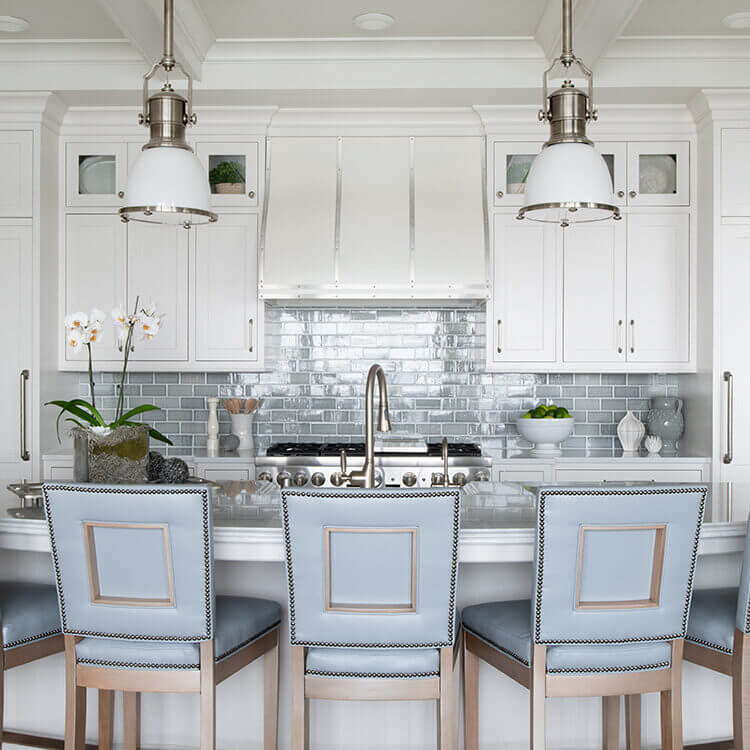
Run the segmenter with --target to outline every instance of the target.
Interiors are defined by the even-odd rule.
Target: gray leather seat
[[[128,668],[199,668],[199,644],[195,642],[182,643],[85,637],[76,646],[77,662],[83,664]],[[215,653],[216,661],[220,661],[279,625],[282,610],[277,602],[264,599],[216,595]]]
[[[334,677],[396,678],[421,678],[434,677],[439,674],[439,651],[435,649],[384,649],[374,648],[370,649],[326,648],[308,648],[305,667],[306,674],[310,674]]]
[[[738,604],[738,588],[705,589],[694,591],[687,632],[686,640],[724,653],[732,653]]]
[[[620,672],[642,671],[669,668],[671,660],[671,650],[668,642],[646,642],[630,644],[547,646],[547,673]],[[462,623],[464,628],[494,648],[526,666],[531,664],[532,637],[531,632],[531,600],[512,601],[488,603],[466,607],[462,614]]]
[[[0,582],[0,622],[2,622],[2,648],[9,649],[28,644],[35,641],[60,634],[61,628],[57,594],[54,586],[45,584],[14,582]]]

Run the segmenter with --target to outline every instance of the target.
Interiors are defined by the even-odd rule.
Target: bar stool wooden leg
[[[64,750],[85,750],[86,708],[86,689],[77,685],[76,672],[75,637],[66,635],[65,642],[66,665],[65,669],[66,679],[66,710]]]
[[[466,632],[464,632],[463,648],[464,652],[464,710],[465,750],[478,750],[478,676],[479,658],[468,648]]]
[[[750,654],[745,640],[746,636],[740,630],[735,630],[732,660],[733,702],[733,720],[734,750],[750,750],[750,665],[748,661]]]
[[[279,671],[279,638],[277,629],[275,646],[264,654],[263,658],[264,662],[264,750],[276,750],[278,738],[278,693]]]
[[[604,696],[602,699],[602,744],[603,750],[619,750],[619,738],[620,696]]]
[[[307,750],[309,727],[308,712],[308,701],[305,697],[305,648],[301,646],[291,646],[292,656],[292,750]]]
[[[530,744],[531,750],[546,750],[546,726],[545,719],[546,697],[546,645],[534,645],[531,670],[530,705],[531,740]]]
[[[456,750],[456,746],[454,731],[453,704],[453,647],[440,647],[440,697],[438,701],[438,750]]]
[[[642,698],[640,694],[634,694],[625,696],[626,737],[626,746],[627,750],[641,750],[642,726],[641,714]]]
[[[215,750],[216,744],[216,703],[215,699],[216,695],[214,644],[212,640],[201,642],[200,647],[200,693],[201,715],[201,741],[200,746],[201,750]]]
[[[99,750],[112,750],[113,746],[113,722],[114,700],[114,690],[99,690],[98,691],[98,744]]]
[[[682,702],[681,691],[683,639],[671,641],[671,689],[660,693],[662,746],[663,750],[683,750],[682,733]]]
[[[125,750],[140,750],[140,726],[141,704],[141,696],[139,692],[125,691],[123,695],[124,737],[124,746]]]

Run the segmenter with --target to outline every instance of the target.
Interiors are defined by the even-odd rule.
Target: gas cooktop
[[[343,449],[349,457],[365,456],[365,443],[327,442],[284,442],[272,444],[265,454],[270,457],[338,457]],[[458,443],[449,443],[448,450],[449,456],[470,456],[477,457],[482,455],[480,446],[474,443],[460,442]],[[441,442],[429,442],[427,446],[427,452],[422,452],[417,455],[433,457],[441,457]],[[389,450],[387,456],[412,456],[415,452],[407,450],[400,451]]]

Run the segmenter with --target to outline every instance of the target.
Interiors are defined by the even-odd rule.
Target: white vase
[[[623,454],[627,456],[635,455],[645,434],[645,426],[631,411],[627,411],[626,415],[622,418],[617,427],[617,435],[623,449]]]
[[[252,429],[254,414],[246,413],[241,413],[237,414],[230,414],[232,426],[232,432],[239,440],[238,451],[249,455],[254,455],[254,447]]]
[[[661,438],[657,435],[650,435],[645,438],[644,444],[650,456],[658,456],[663,446],[663,442]]]

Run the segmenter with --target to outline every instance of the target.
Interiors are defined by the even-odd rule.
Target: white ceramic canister
[[[252,429],[254,414],[250,413],[230,414],[232,428],[232,432],[240,441],[237,450],[242,453],[254,455],[254,444],[253,440]]]

